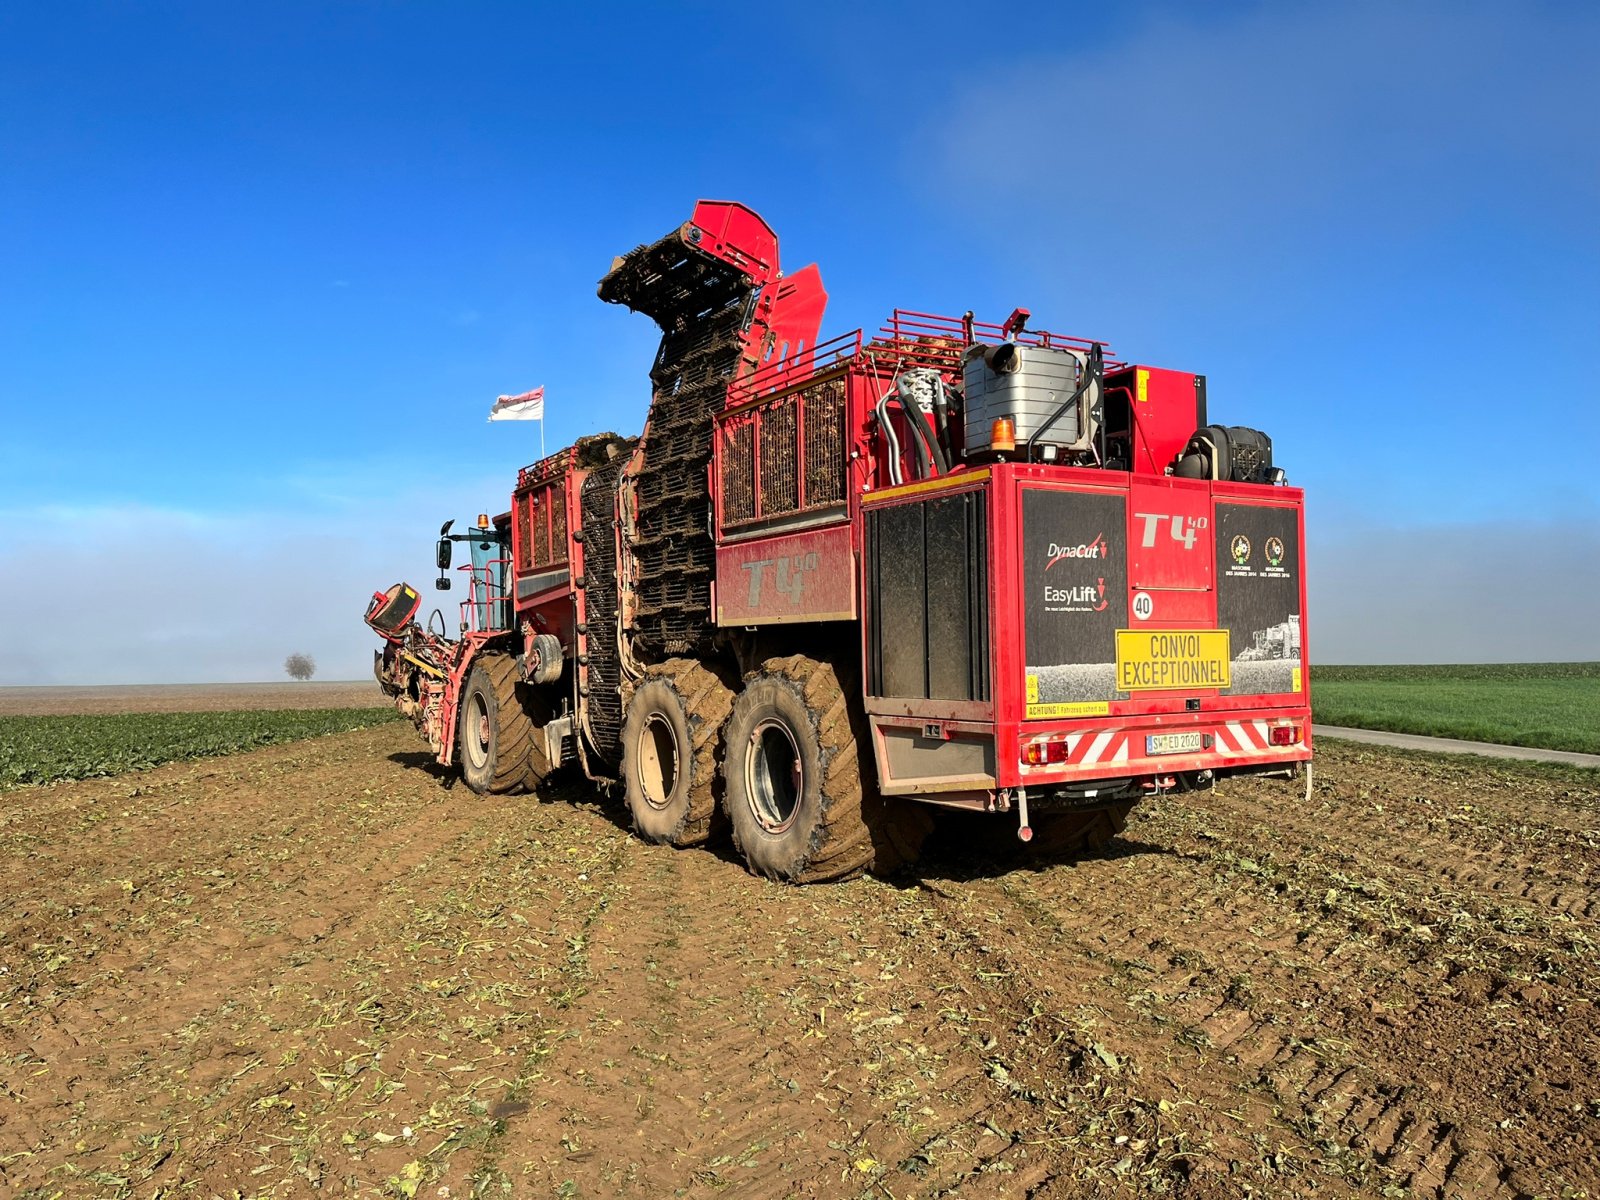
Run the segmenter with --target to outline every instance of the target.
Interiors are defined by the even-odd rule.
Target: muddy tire
[[[635,831],[645,840],[682,847],[703,844],[711,834],[720,786],[718,764],[723,748],[722,734],[735,697],[732,688],[712,668],[692,659],[675,659],[651,668],[628,700],[622,734],[622,780]]]
[[[849,687],[832,664],[798,655],[767,660],[745,683],[729,717],[723,766],[724,800],[736,844],[753,872],[777,880],[804,883],[846,879],[869,870],[883,874],[917,857],[933,821],[918,805],[881,799],[872,786],[871,762],[864,762],[866,736]]]
[[[1029,820],[1035,833],[1032,841],[1026,844],[1026,853],[1031,857],[1065,858],[1103,850],[1126,826],[1128,817],[1136,802],[1131,800],[1086,812],[1034,814]]]
[[[530,773],[535,737],[534,723],[518,698],[518,668],[513,657],[499,653],[482,655],[471,669],[462,692],[457,722],[458,760],[463,779],[472,790],[480,794],[504,794],[524,785]]]
[[[534,793],[542,782],[556,770],[548,757],[544,726],[554,715],[554,708],[537,694],[537,689],[525,682],[517,686],[518,693],[523,697],[521,706],[530,723],[530,744],[521,786],[526,792]]]

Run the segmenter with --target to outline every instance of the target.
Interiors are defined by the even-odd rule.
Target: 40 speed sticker
[[[1231,686],[1230,635],[1228,630],[1124,630],[1116,631],[1116,687],[1123,692],[1158,690],[1227,688]]]

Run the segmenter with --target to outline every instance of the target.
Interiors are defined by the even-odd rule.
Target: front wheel
[[[534,773],[535,754],[543,758],[536,745],[534,724],[517,696],[518,670],[514,658],[503,654],[486,654],[472,667],[461,695],[457,720],[460,768],[464,781],[478,794],[504,794],[524,784]]]
[[[879,798],[863,771],[850,692],[831,663],[798,655],[768,660],[746,683],[729,716],[723,772],[725,804],[735,840],[752,872],[791,883],[846,879],[867,870],[883,872],[915,859],[932,821],[912,805]]]

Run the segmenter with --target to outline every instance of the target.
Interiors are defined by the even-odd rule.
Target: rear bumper
[[[1098,778],[1161,775],[1209,770],[1217,773],[1306,761],[1312,757],[1310,713],[1275,710],[1268,713],[1242,712],[1140,718],[1048,728],[1030,725],[1020,737],[1008,771],[1002,755],[1000,785],[1033,787],[1082,782]],[[1199,749],[1172,750],[1174,743],[1192,742],[1199,738]],[[1041,762],[1030,764],[1030,746]]]
[[[1169,777],[1286,770],[1312,758],[1310,713],[1305,708],[1105,717],[1029,723],[1007,727],[980,720],[940,720],[901,714],[869,713],[881,793],[966,804],[1016,788],[1042,791],[1083,789],[1101,781],[1134,787],[1146,782],[1165,788]]]

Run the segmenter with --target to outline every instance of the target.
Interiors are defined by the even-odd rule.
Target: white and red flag
[[[542,385],[527,392],[517,395],[499,395],[488,417],[489,421],[504,420],[544,420],[544,388]]]

